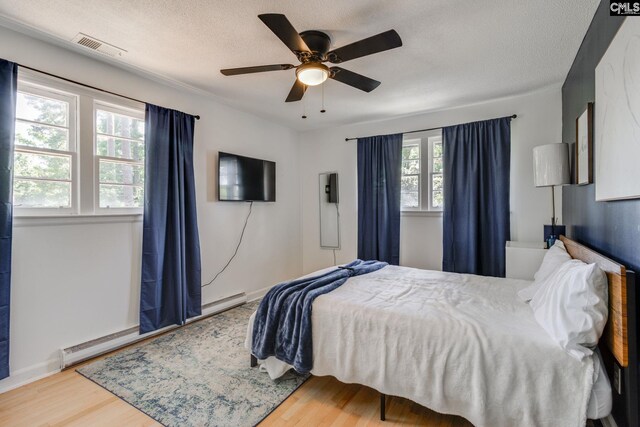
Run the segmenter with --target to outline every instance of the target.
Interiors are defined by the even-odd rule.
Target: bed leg
[[[256,357],[252,354],[251,355],[250,366],[252,367],[256,367],[258,365],[258,361]]]
[[[385,394],[381,393],[380,398],[380,419],[381,421],[385,421],[386,417],[385,415],[386,409],[386,398]]]

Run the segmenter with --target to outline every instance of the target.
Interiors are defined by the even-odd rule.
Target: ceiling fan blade
[[[402,46],[402,41],[396,30],[390,30],[339,48],[332,51],[328,52],[327,56],[330,62],[335,63],[339,63],[391,49]]]
[[[309,52],[310,50],[306,44],[284,14],[262,14],[258,16],[263,22],[295,55],[298,52]]]
[[[291,64],[276,64],[272,65],[257,66],[236,68],[229,69],[225,69],[219,70],[223,75],[228,76],[246,74],[262,72],[273,71],[286,70],[294,68],[295,66]]]
[[[296,79],[285,101],[286,102],[291,102],[300,101],[305,93],[307,88],[307,86],[302,83],[297,79]]]
[[[330,67],[331,73],[330,78],[351,86],[366,92],[370,92],[379,86],[381,82],[372,79],[354,72],[338,67]]]

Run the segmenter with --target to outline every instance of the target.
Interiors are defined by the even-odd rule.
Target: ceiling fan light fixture
[[[296,76],[299,81],[304,84],[308,86],[314,86],[322,84],[328,78],[330,73],[329,69],[326,65],[319,63],[308,63],[300,66],[296,69]]]
[[[266,13],[258,15],[259,19],[280,39],[302,64],[296,66],[292,64],[275,64],[225,69],[219,70],[223,75],[230,76],[284,70],[289,70],[295,68],[296,78],[284,102],[294,102],[301,101],[308,87],[320,85],[329,78],[365,92],[370,92],[379,86],[381,82],[337,66],[328,67],[322,63],[340,64],[355,59],[396,48],[402,46],[402,41],[396,30],[389,30],[335,49],[331,50],[331,37],[325,32],[317,30],[297,31],[285,15],[277,13]]]

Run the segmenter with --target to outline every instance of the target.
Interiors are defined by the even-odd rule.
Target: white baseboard
[[[0,381],[0,394],[4,393],[27,384],[60,372],[60,360],[57,358],[44,362],[20,369],[11,373],[10,376]]]
[[[274,285],[273,285],[258,290],[247,293],[247,302],[255,301],[256,300],[261,298],[265,296],[266,294]]]

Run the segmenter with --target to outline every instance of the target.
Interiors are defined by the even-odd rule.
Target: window
[[[141,208],[143,204],[144,160],[144,115],[110,106],[97,104],[95,110],[95,131],[96,157],[98,169],[98,208]]]
[[[14,168],[14,204],[16,208],[42,213],[59,212],[71,212],[77,205],[75,183],[77,179],[76,136],[75,122],[77,99],[74,95],[51,90],[33,85],[21,84],[17,94],[16,110]]]
[[[443,153],[441,131],[424,132],[421,138],[404,139],[402,154],[401,205],[402,211],[442,211],[444,199],[443,178]]]
[[[441,137],[433,137],[428,139],[430,156],[429,169],[431,178],[430,183],[430,207],[434,210],[442,210],[444,201],[443,193],[443,146]]]
[[[403,145],[402,156],[402,164],[401,207],[406,208],[420,209],[420,140],[416,140]]]
[[[40,74],[20,70],[17,99],[14,165],[14,206],[16,216],[89,215],[111,213],[142,213],[144,173],[144,112],[142,104],[38,75]]]

